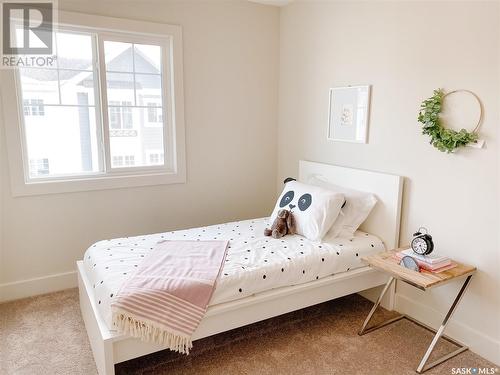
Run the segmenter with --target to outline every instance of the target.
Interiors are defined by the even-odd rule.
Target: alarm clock
[[[413,234],[414,237],[411,242],[411,247],[413,251],[417,254],[422,255],[428,255],[432,252],[434,248],[434,244],[431,236],[426,228],[420,227],[417,232]],[[425,231],[425,233],[422,232]]]

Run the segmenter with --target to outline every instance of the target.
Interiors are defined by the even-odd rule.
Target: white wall
[[[243,1],[220,2],[152,1],[60,1],[59,5],[63,10],[182,25],[183,29],[187,180],[186,184],[12,198],[3,138],[0,143],[2,197],[0,207],[4,221],[0,251],[0,300],[44,292],[74,285],[75,263],[90,244],[100,239],[170,230],[266,215],[274,200],[277,156],[276,143],[279,37],[279,9]],[[61,274],[53,279],[46,276]],[[43,279],[23,282],[35,278]]]
[[[298,160],[302,159],[387,172],[406,176],[401,243],[408,243],[413,231],[424,224],[432,231],[438,251],[461,261],[476,265],[479,269],[449,328],[450,335],[467,342],[476,352],[500,364],[500,301],[498,160],[500,19],[498,2],[378,2],[308,2],[293,2],[281,10],[280,37],[279,139],[278,184],[287,176],[297,175]],[[485,150],[465,149],[454,155],[443,154],[429,145],[416,120],[419,103],[439,87],[447,89],[467,88],[477,93],[484,103],[485,115],[481,136],[488,142]],[[327,142],[328,87],[356,84],[373,84],[369,145]],[[436,326],[460,287],[458,282],[424,294],[400,283],[397,288],[397,308]],[[463,101],[464,108],[472,104],[465,98],[455,98]]]

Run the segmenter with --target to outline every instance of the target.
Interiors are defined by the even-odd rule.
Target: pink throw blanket
[[[192,335],[198,326],[205,313],[226,255],[228,241],[161,241],[120,289],[115,302],[111,305],[113,324],[119,331],[144,340],[164,345],[172,350],[188,354],[192,346]]]

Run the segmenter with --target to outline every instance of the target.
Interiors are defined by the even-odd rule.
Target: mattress
[[[383,242],[374,235],[357,231],[352,239],[335,238],[325,239],[321,242],[312,242],[299,235],[288,235],[280,239],[274,239],[263,235],[264,228],[270,225],[268,217],[176,231],[131,237],[110,239],[97,242],[87,249],[84,256],[84,265],[86,274],[92,285],[98,310],[108,326],[112,330],[110,306],[119,288],[160,240],[229,240],[227,256],[213,295],[210,302],[210,306],[243,298],[267,290],[310,282],[318,279],[364,266],[359,257],[385,250]]]

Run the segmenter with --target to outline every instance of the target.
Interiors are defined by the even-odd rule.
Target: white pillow
[[[287,209],[291,211],[295,219],[297,234],[300,234],[313,241],[320,241],[331,227],[336,218],[338,217],[341,207],[345,200],[343,194],[316,186],[309,185],[294,181],[286,182],[284,189],[277,202],[271,217],[272,223],[276,217],[279,209]]]
[[[335,192],[342,193],[345,197],[346,202],[337,218],[328,232],[327,236],[329,239],[337,237],[347,238],[352,239],[355,232],[368,217],[377,202],[377,199],[374,194],[355,190],[331,184],[317,176],[311,176],[308,182],[313,185],[328,189]]]

